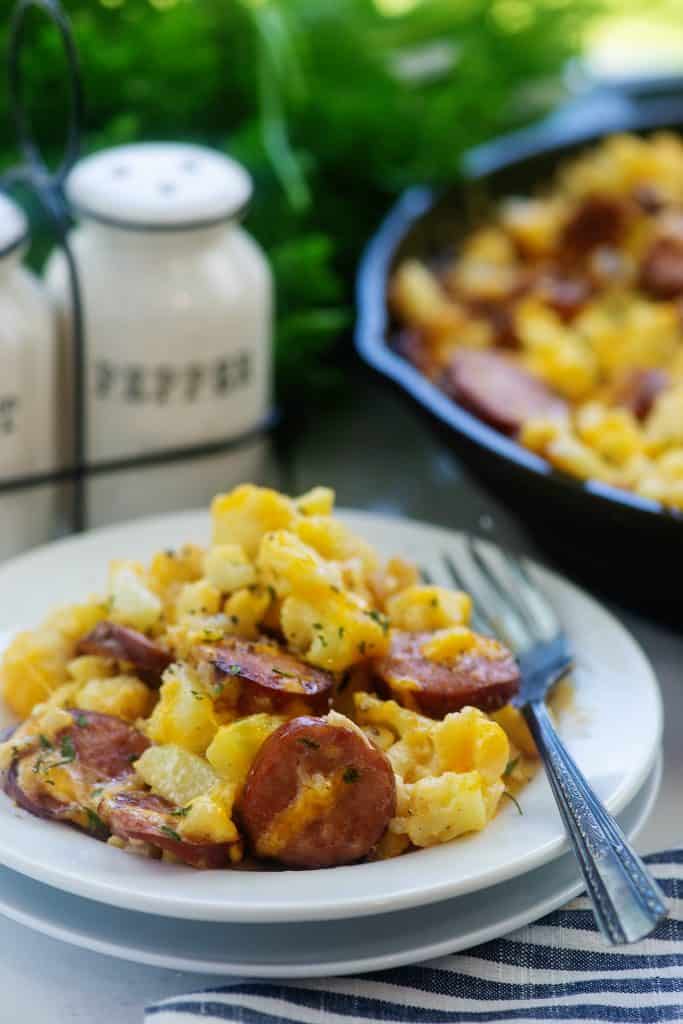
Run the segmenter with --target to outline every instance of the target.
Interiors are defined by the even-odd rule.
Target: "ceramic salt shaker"
[[[70,237],[81,285],[86,345],[86,459],[94,463],[211,444],[249,434],[265,422],[271,408],[272,282],[266,258],[238,221],[251,195],[251,180],[239,163],[199,145],[151,143],[116,147],[85,158],[74,167],[66,181],[66,196],[78,223]],[[262,479],[267,462],[268,444],[261,438],[230,452],[91,476],[88,491],[91,525],[142,514],[195,506],[241,481]],[[71,341],[70,295],[64,258],[58,250],[49,259],[45,278],[60,314],[61,332],[68,352]]]
[[[39,281],[21,264],[28,237],[28,225],[22,210],[5,195],[0,194],[0,481],[22,476],[47,473],[56,469],[59,450],[56,385],[56,330],[50,303]],[[47,541],[57,528],[58,488],[52,483],[13,492],[0,492],[0,559]]]

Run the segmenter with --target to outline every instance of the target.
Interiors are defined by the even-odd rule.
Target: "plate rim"
[[[484,889],[522,875],[561,856],[568,848],[567,836],[559,835],[540,844],[535,851],[510,863],[489,869],[465,880],[432,881],[426,888],[405,884],[399,894],[375,890],[372,894],[345,896],[341,904],[338,898],[317,899],[312,909],[299,900],[290,903],[279,901],[275,907],[258,904],[236,904],[225,899],[210,901],[201,896],[177,897],[152,891],[151,895],[113,886],[100,878],[93,882],[91,878],[74,873],[64,875],[64,870],[40,863],[3,846],[0,837],[0,862],[13,870],[65,892],[113,906],[173,918],[244,923],[328,920],[361,917],[419,906]],[[589,610],[593,607],[606,616],[612,626],[631,646],[642,662],[643,676],[651,692],[657,727],[652,737],[649,755],[624,791],[606,802],[612,813],[620,813],[638,791],[647,777],[661,744],[663,721],[662,697],[654,670],[640,644],[615,615],[592,596],[562,575],[530,559],[531,567],[555,579]],[[193,509],[159,516],[141,518],[91,531],[44,546],[0,565],[0,581],[6,568],[15,571],[50,553],[68,551],[89,539],[127,537],[136,527],[151,531],[158,525],[173,529],[192,529],[209,521],[206,509]],[[464,532],[405,517],[393,517],[340,507],[336,513],[359,531],[389,523],[400,528],[416,529],[438,543],[460,542]],[[377,865],[352,866],[376,869]]]
[[[0,895],[0,915],[51,938],[77,948],[81,948],[125,962],[141,963],[147,966],[169,970],[181,970],[189,973],[262,979],[296,979],[341,976],[395,968],[409,964],[417,964],[462,951],[503,936],[539,919],[579,895],[585,887],[580,875],[572,882],[557,888],[554,893],[530,904],[516,914],[501,921],[465,933],[456,939],[445,939],[417,949],[317,964],[293,964],[261,965],[256,962],[236,963],[205,960],[189,960],[183,957],[151,952],[133,947],[123,947],[106,940],[99,940],[56,925],[47,928],[35,915],[8,911]],[[659,793],[663,774],[663,753],[660,749],[644,783],[623,810],[624,815],[642,796],[643,802],[631,827],[626,832],[631,842],[640,834],[651,814]],[[558,859],[545,866],[558,868]],[[395,913],[411,914],[411,907]]]

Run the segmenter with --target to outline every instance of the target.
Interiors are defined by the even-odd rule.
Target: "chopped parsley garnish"
[[[516,767],[520,760],[520,756],[519,755],[513,759],[509,760],[503,773],[501,777],[506,778],[511,775]]]
[[[318,622],[314,623],[313,624],[313,629],[317,631],[322,631],[323,627],[322,623]]]
[[[54,749],[52,744],[44,734],[39,734],[39,740],[41,749],[46,750],[50,750]]]
[[[134,753],[130,753],[127,758],[128,762],[132,764],[136,762],[140,755]]]
[[[513,802],[519,814],[523,816],[523,811],[518,801],[512,793],[505,789],[502,795],[505,796]]]
[[[367,612],[366,614],[381,627],[385,635],[388,631],[389,627],[388,619],[380,612],[374,609]]]
[[[291,673],[280,669],[276,667],[272,667],[272,673],[278,676],[289,678],[298,679],[298,677],[295,673]]]
[[[78,714],[75,719],[77,725],[81,728],[87,728],[89,724],[87,717],[83,714]]]
[[[358,650],[361,655],[365,655],[366,651],[366,643],[365,641],[361,641],[358,645]]]
[[[204,699],[204,695],[193,689],[192,688],[191,693],[192,695],[195,699],[200,701]]]
[[[169,826],[163,825],[159,828],[161,832],[168,837],[178,842],[182,842],[181,836]]]
[[[108,831],[106,824],[98,814],[90,808],[85,808],[88,819],[88,827],[91,832],[96,833],[104,832]]]
[[[360,773],[358,769],[354,766],[349,766],[345,768],[343,775],[343,781],[348,784],[355,783],[360,777]]]
[[[301,737],[299,742],[311,749],[319,749],[321,745],[317,742],[307,737]]]
[[[62,759],[54,767],[64,764],[70,763],[74,761],[76,757],[76,752],[71,735],[67,735],[62,738],[60,748],[60,752]]]
[[[343,626],[339,626],[338,629],[338,635],[340,639],[344,637],[345,631],[345,627]]]
[[[431,607],[438,607],[439,605],[439,599],[436,597],[432,597],[431,601],[430,602]]]
[[[242,670],[240,665],[236,664],[232,664],[227,667],[226,673],[233,676],[237,676],[241,674]]]
[[[177,817],[184,817],[190,812],[190,807],[185,807],[181,808],[178,808],[170,812],[172,816]]]
[[[268,585],[267,589],[269,594],[272,601],[275,601],[277,597],[277,594],[275,589],[272,585]]]

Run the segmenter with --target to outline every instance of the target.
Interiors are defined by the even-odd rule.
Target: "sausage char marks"
[[[207,661],[213,666],[218,686],[239,682],[237,706],[240,713],[246,715],[260,712],[279,711],[286,712],[288,708],[300,706],[301,710],[323,713],[329,710],[335,679],[331,673],[312,667],[268,639],[252,642],[236,639],[222,641],[221,646],[200,648],[199,659]]]
[[[161,851],[169,852],[184,863],[196,868],[223,868],[230,864],[230,843],[196,841],[183,837],[177,832],[179,819],[178,812],[169,802],[158,796],[143,791],[122,789],[118,792],[114,790],[104,795],[98,809],[99,815],[107,822],[112,833],[126,842],[143,842]]]
[[[395,811],[396,796],[394,775],[388,759],[355,728],[312,717],[299,717],[283,725],[268,738],[256,756],[238,804],[238,812],[243,830],[256,856],[275,860],[291,868],[324,868],[356,862],[369,854],[379,841]]]
[[[392,634],[390,652],[375,662],[374,671],[381,684],[397,702],[438,720],[469,705],[488,712],[504,706],[517,692],[519,687],[519,669],[513,656],[504,646],[488,640],[485,649],[464,651],[450,664],[439,663],[431,660],[422,653],[422,647],[430,638],[430,633],[413,633],[395,630]]]
[[[94,712],[71,709],[67,712],[73,720],[73,725],[58,732],[52,741],[40,735],[13,759],[4,776],[3,789],[20,806],[39,817],[67,822],[101,838],[107,838],[109,831],[95,809],[97,801],[93,799],[93,790],[117,780],[125,781],[133,772],[133,762],[149,747],[149,740],[126,722],[113,716]]]
[[[140,632],[109,621],[102,621],[80,640],[76,650],[77,654],[96,655],[132,665],[142,679],[148,683],[158,685],[164,671],[174,660],[170,653]]]

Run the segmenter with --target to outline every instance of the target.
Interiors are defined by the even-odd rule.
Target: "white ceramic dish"
[[[541,772],[522,793],[523,818],[509,802],[484,832],[388,861],[337,868],[332,871],[280,872],[201,872],[126,855],[64,826],[43,821],[17,809],[4,795],[0,796],[0,863],[49,885],[108,904],[154,914],[198,920],[256,922],[329,920],[375,914],[418,906],[485,888],[532,870],[565,852],[565,834],[546,779]],[[567,744],[602,799],[613,813],[619,813],[640,788],[652,766],[660,742],[661,712],[659,692],[652,670],[635,641],[599,604],[561,578],[539,568],[534,571],[555,603],[578,656],[573,706],[562,715],[560,726]],[[206,541],[209,523],[204,513],[189,513],[136,522],[98,531],[50,546],[0,567],[0,630],[38,621],[51,606],[101,589],[108,560],[113,557],[149,557],[153,551],[187,540]],[[452,532],[412,522],[348,513],[343,518],[386,553],[399,553],[414,559],[438,580],[442,554],[447,550],[457,563],[462,556],[460,537]]]
[[[237,925],[180,921],[110,908],[54,890],[0,867],[0,913],[43,934],[100,953],[152,966],[209,974],[293,979],[356,973],[386,969],[454,953],[513,931],[566,903],[583,889],[574,855],[569,853],[523,877],[479,892],[420,908],[364,918],[361,927],[355,920],[290,924],[245,924]],[[642,827],[655,801],[661,775],[660,759],[642,787],[618,818],[626,833],[633,838]]]

